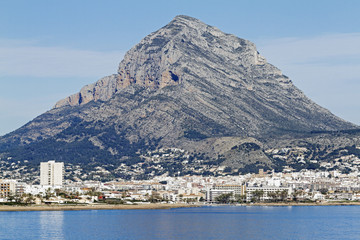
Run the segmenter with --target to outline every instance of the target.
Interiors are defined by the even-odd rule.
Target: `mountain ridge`
[[[0,138],[0,151],[5,156],[16,155],[33,159],[47,158],[70,161],[95,162],[111,161],[113,165],[137,158],[147,149],[170,148],[180,148],[195,154],[203,153],[212,161],[223,159],[222,163],[239,167],[259,161],[265,166],[273,166],[271,160],[265,153],[263,147],[274,139],[310,137],[311,132],[337,131],[358,128],[354,124],[344,121],[310,100],[277,68],[266,61],[251,42],[223,32],[196,19],[181,15],[174,18],[169,24],[147,36],[127,52],[119,65],[117,73],[103,78],[95,83],[83,87],[80,92],[61,100],[49,111],[39,116],[19,129]],[[50,149],[42,149],[42,142]]]
[[[102,78],[98,81],[92,84],[87,85],[81,89],[79,93],[72,95],[67,98],[60,100],[54,107],[60,107],[66,105],[72,105],[70,106],[85,104],[90,101],[95,100],[107,100],[119,90],[132,84],[136,84],[154,88],[161,88],[176,82],[174,79],[178,80],[178,76],[170,70],[165,72],[167,66],[173,64],[178,60],[179,56],[175,53],[164,56],[154,56],[151,60],[158,58],[165,67],[161,66],[159,71],[159,66],[155,66],[147,67],[150,71],[155,69],[157,71],[145,74],[142,68],[139,74],[139,68],[128,63],[134,62],[138,65],[148,62],[150,59],[143,55],[134,57],[134,52],[140,52],[145,51],[145,54],[155,51],[153,47],[163,48],[167,45],[172,45],[178,34],[183,32],[181,30],[186,27],[194,27],[194,23],[199,24],[195,26],[196,30],[201,30],[204,36],[206,32],[206,38],[212,38],[215,36],[224,36],[233,38],[241,41],[245,45],[250,45],[251,50],[256,50],[255,45],[247,40],[238,38],[231,34],[227,34],[214,27],[207,25],[196,19],[188,16],[180,15],[174,18],[169,24],[157,31],[152,33],[147,36],[126,53],[118,68],[118,73]],[[241,61],[241,65],[247,65],[252,62],[260,65],[267,62],[257,51],[249,54],[253,59],[248,58],[244,61]],[[142,49],[148,40],[152,42],[149,49]],[[282,75],[280,70],[274,68],[276,74]],[[175,46],[168,46],[166,52],[170,48]],[[170,41],[168,35],[170,34],[172,39]],[[104,92],[104,88],[110,91]],[[236,46],[241,48],[240,43]],[[288,81],[284,80],[285,84]]]

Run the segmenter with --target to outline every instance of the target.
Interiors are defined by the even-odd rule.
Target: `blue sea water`
[[[0,212],[0,239],[91,239],[278,239],[293,239],[360,239],[360,206],[304,206],[282,207],[238,206],[220,206],[218,207],[185,208],[164,210],[94,210],[72,211],[45,211],[23,212]]]

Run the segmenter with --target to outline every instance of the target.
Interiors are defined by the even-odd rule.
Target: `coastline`
[[[20,206],[5,206],[7,205],[0,206],[0,212],[5,211],[67,211],[90,210],[137,210],[135,209],[144,210],[161,209],[184,208],[193,207],[197,207],[200,205],[180,204],[151,204],[129,205],[124,205],[94,204],[89,205],[42,205]]]
[[[227,204],[185,204],[181,203],[173,204],[159,204],[153,203],[149,204],[129,205],[120,205],[100,204],[78,205],[41,205],[19,206],[14,205],[12,206],[4,205],[0,205],[0,212],[7,211],[68,211],[91,210],[151,210],[162,209],[183,208],[187,208],[209,206],[276,206],[280,207],[289,206],[360,206],[360,202],[319,202],[309,203],[281,202],[279,203],[267,203]]]
[[[339,202],[333,201],[335,202],[306,202],[308,203],[300,202],[276,202],[270,203],[272,202],[267,203],[263,202],[255,203],[244,203],[224,204],[213,204],[197,205],[200,206],[215,206],[213,207],[220,206],[244,206],[248,207],[255,206],[261,206],[265,207],[268,206],[272,206],[276,207],[276,206],[280,207],[291,206],[360,206],[360,202],[347,202],[337,201]]]
[[[288,202],[272,203],[260,203],[248,204],[244,204],[244,206],[360,206],[360,202],[344,202],[338,201],[340,202],[316,202],[310,203],[292,202],[286,203]]]

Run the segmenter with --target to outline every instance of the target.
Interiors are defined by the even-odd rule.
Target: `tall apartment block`
[[[47,162],[41,162],[40,165],[40,185],[55,186],[61,186],[63,185],[64,173],[64,163],[62,162],[49,161]]]

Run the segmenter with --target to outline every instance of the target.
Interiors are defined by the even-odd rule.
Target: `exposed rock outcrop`
[[[100,158],[106,153],[115,158],[122,159],[127,153],[132,156],[140,150],[150,146],[178,147],[193,151],[200,151],[214,156],[221,154],[228,157],[225,163],[243,167],[242,161],[258,158],[265,163],[267,158],[262,150],[245,148],[253,145],[241,145],[242,139],[254,138],[250,143],[259,144],[270,139],[286,136],[290,138],[313,131],[335,131],[357,127],[337,117],[309,99],[277,68],[266,61],[251,42],[223,32],[196,19],[186,16],[177,16],[168,24],[159,30],[147,36],[127,52],[120,64],[117,73],[101,79],[97,82],[83,87],[80,92],[58,102],[53,109],[35,119],[21,128],[5,136],[0,139],[0,150],[4,151],[16,147],[44,141],[51,142],[51,147],[46,154],[53,160],[60,156],[54,149],[71,148],[77,144],[94,152],[101,151]],[[226,145],[226,152],[215,146],[220,140]],[[75,155],[80,159],[87,156]]]
[[[186,16],[177,16],[175,19],[163,28],[153,33],[146,37],[126,54],[119,66],[118,73],[101,79],[97,82],[83,87],[80,92],[70,96],[56,103],[55,108],[69,105],[73,106],[85,104],[91,101],[103,100],[104,101],[108,100],[121,89],[125,88],[133,84],[144,86],[154,89],[158,89],[171,85],[176,85],[180,83],[182,79],[182,75],[186,69],[192,68],[192,62],[196,61],[210,63],[207,67],[220,68],[219,62],[222,68],[230,66],[235,68],[242,69],[245,73],[247,69],[257,66],[265,67],[268,75],[273,75],[280,82],[286,84],[290,81],[280,73],[282,72],[271,65],[267,64],[265,58],[258,53],[254,44],[246,40],[222,32],[217,28],[207,25],[196,19]],[[222,69],[221,73],[238,80],[238,72],[229,73]],[[198,69],[199,77],[213,78],[206,72],[200,72],[201,68]],[[242,84],[251,90],[253,84],[241,81]]]

